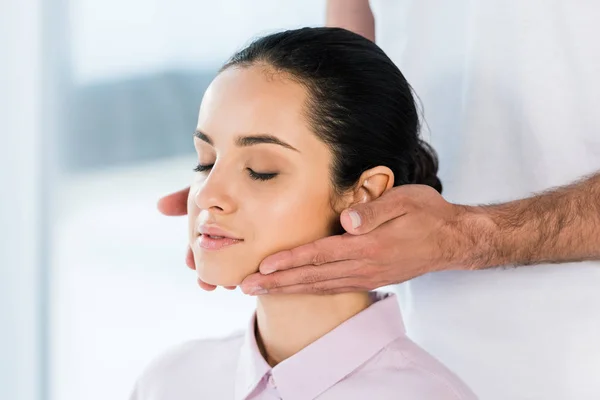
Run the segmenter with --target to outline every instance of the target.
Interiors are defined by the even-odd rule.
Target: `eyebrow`
[[[294,151],[299,152],[296,148],[274,136],[269,134],[259,134],[261,135],[241,136],[236,139],[236,145],[242,147],[246,147],[258,144],[275,144]],[[197,138],[211,145],[214,145],[212,139],[206,134],[199,130],[195,130],[194,135]]]

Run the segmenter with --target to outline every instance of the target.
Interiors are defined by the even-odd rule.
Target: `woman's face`
[[[333,158],[328,147],[312,133],[303,114],[307,93],[303,87],[281,75],[270,72],[262,65],[242,68],[229,68],[217,76],[206,91],[200,108],[196,135],[194,142],[201,171],[195,174],[188,200],[189,236],[199,278],[208,283],[216,285],[238,285],[246,276],[257,271],[260,262],[268,255],[330,235],[339,215],[332,207],[333,191],[330,182],[330,165]]]

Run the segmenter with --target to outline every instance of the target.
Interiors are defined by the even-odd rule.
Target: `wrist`
[[[456,256],[452,263],[456,269],[463,270],[477,270],[503,264],[503,262],[499,259],[502,252],[498,250],[502,247],[500,243],[502,236],[498,225],[485,207],[479,206],[457,206],[461,208],[457,224],[457,235],[458,239]]]

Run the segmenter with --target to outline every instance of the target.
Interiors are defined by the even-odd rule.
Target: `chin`
[[[249,275],[258,271],[258,267],[248,268],[241,268],[231,265],[228,267],[223,267],[224,264],[212,265],[205,263],[197,263],[196,266],[197,273],[199,278],[206,283],[218,286],[238,286]]]

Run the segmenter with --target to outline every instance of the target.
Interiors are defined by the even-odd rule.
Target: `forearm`
[[[368,0],[328,0],[326,14],[326,26],[331,27],[341,27],[359,34],[375,42],[375,27],[374,18]]]
[[[462,232],[471,232],[470,238],[463,243],[471,243],[471,251],[463,251],[464,257],[461,263],[471,269],[478,269],[503,265],[527,265],[545,263],[558,263],[600,259],[600,172],[592,176],[567,186],[551,190],[532,197],[503,204],[475,207],[466,207],[466,223]]]

